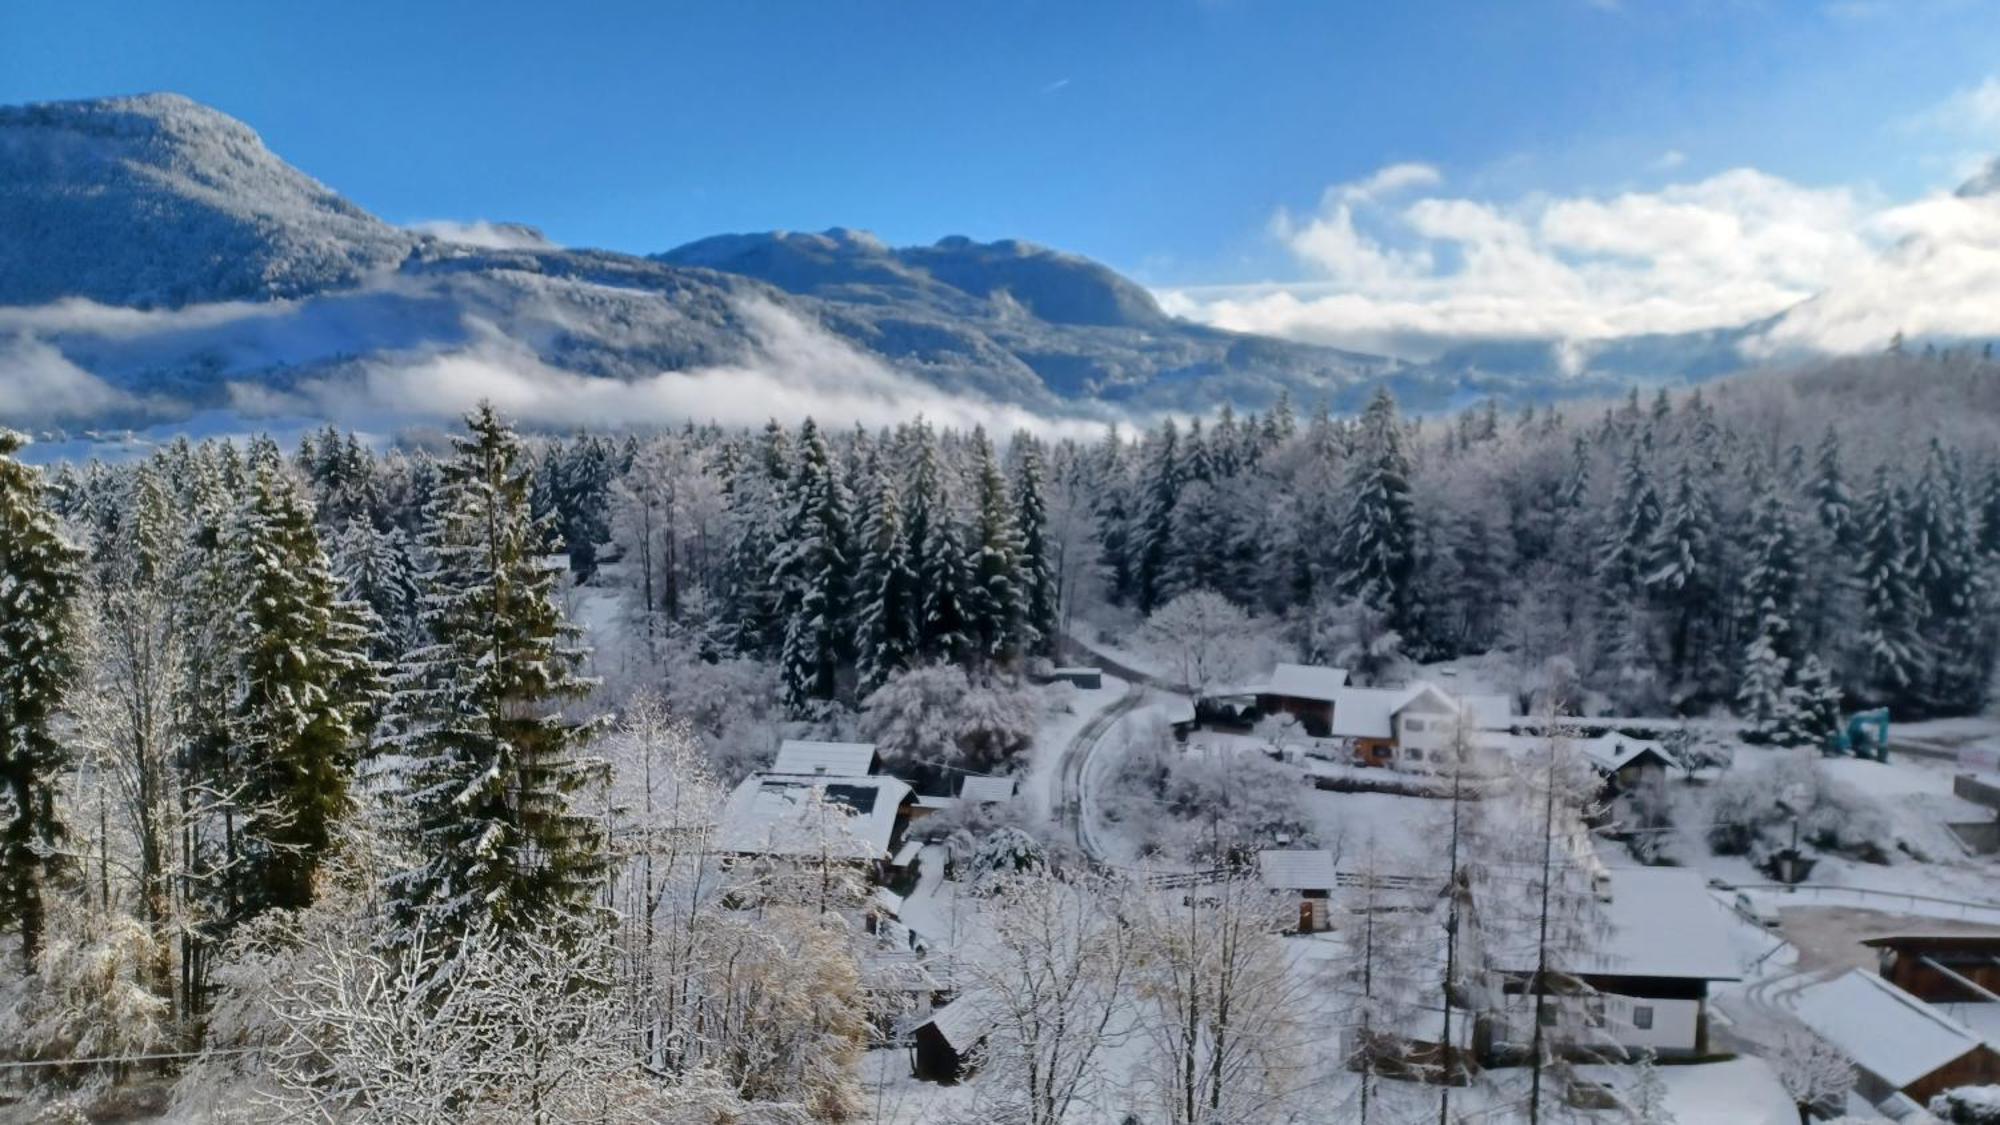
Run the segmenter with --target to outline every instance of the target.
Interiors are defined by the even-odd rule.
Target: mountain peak
[[[224,113],[172,92],[147,94],[0,108],[0,228],[10,233],[0,244],[0,304],[37,304],[75,295],[110,304],[151,307],[230,299],[259,300],[292,296],[354,282],[369,271],[399,262],[418,237],[382,222],[269,152],[253,128]]]

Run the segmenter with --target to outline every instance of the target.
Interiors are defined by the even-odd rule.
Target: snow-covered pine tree
[[[981,659],[1006,663],[1018,655],[1022,645],[1025,604],[1020,558],[1022,543],[1012,499],[989,439],[982,427],[974,430],[971,439],[971,473],[975,496],[971,544],[972,579],[967,592],[966,613],[969,630]]]
[[[1357,446],[1349,461],[1346,485],[1348,504],[1339,524],[1335,554],[1338,566],[1337,587],[1343,595],[1367,602],[1387,613],[1389,626],[1406,637],[1418,636],[1413,578],[1416,572],[1417,521],[1411,495],[1411,464],[1405,451],[1395,401],[1385,387],[1376,391],[1361,420]]]
[[[396,664],[419,635],[418,613],[420,597],[411,545],[401,527],[392,526],[385,532],[365,518],[348,523],[333,537],[330,553],[333,572],[340,582],[340,598],[364,607],[374,619],[366,640],[371,657],[387,667]]]
[[[876,463],[865,471],[862,508],[866,515],[859,529],[855,606],[859,693],[864,696],[880,687],[892,674],[907,667],[915,652],[917,640],[916,576],[909,566],[908,544],[905,538],[900,493],[895,481]]]
[[[1132,592],[1134,604],[1141,613],[1151,613],[1168,595],[1168,581],[1177,547],[1174,537],[1174,512],[1181,486],[1181,472],[1178,429],[1169,417],[1142,448],[1144,461],[1139,473],[1140,499],[1132,524]]]
[[[1843,697],[1831,674],[1817,656],[1808,654],[1800,663],[1786,692],[1787,698],[1769,740],[1778,745],[1798,747],[1824,747],[1829,737],[1838,731],[1843,721],[1842,705]]]
[[[784,496],[791,469],[792,455],[788,433],[772,420],[751,447],[728,458],[726,465],[727,544],[723,591],[727,601],[725,613],[734,628],[736,649],[751,655],[774,655],[782,644],[783,624],[777,613],[778,592],[773,573]]]
[[[1014,508],[1019,536],[1019,561],[1023,638],[1029,652],[1052,656],[1058,643],[1060,599],[1050,534],[1042,454],[1039,442],[1030,435],[1020,433],[1014,440],[1019,459],[1013,481]]]
[[[356,607],[340,600],[309,501],[280,465],[264,463],[255,469],[229,549],[238,595],[229,645],[233,666],[229,729],[242,780],[240,802],[246,813],[239,831],[239,908],[248,915],[271,908],[300,909],[314,900],[315,875],[350,804],[350,783],[363,733],[362,724],[380,690],[379,672],[365,653],[367,640],[356,621]]]
[[[56,797],[71,754],[54,726],[73,672],[73,608],[81,583],[82,552],[67,541],[48,503],[40,473],[17,459],[26,438],[12,430],[0,429],[0,784],[4,784],[4,800],[0,800],[0,887],[12,925],[18,930],[25,971],[33,973],[42,948],[46,914],[45,893],[61,862],[57,848],[64,836]]]
[[[1965,489],[1961,462],[1934,437],[1911,498],[1906,535],[1910,553],[1910,571],[1921,609],[1920,630],[1930,646],[1930,658],[1918,700],[1927,710],[1959,712],[1979,709],[1985,702],[1991,667],[1991,641],[1981,626],[1988,582],[1977,546],[1969,497]]]
[[[1856,576],[1862,590],[1861,674],[1865,698],[1878,703],[1900,697],[1924,679],[1926,648],[1920,628],[1921,609],[1910,569],[1910,552],[1904,537],[1907,496],[1893,483],[1886,466],[1880,466],[1859,518],[1860,548]]]
[[[1717,654],[1712,649],[1712,618],[1718,595],[1715,584],[1716,519],[1707,482],[1700,477],[1686,458],[1678,465],[1673,486],[1659,526],[1648,551],[1648,569],[1643,584],[1666,619],[1668,675],[1683,692],[1693,685],[1688,682],[1713,667]]]
[[[1109,599],[1115,604],[1126,604],[1133,597],[1133,553],[1131,533],[1132,512],[1124,446],[1117,428],[1112,427],[1088,464],[1093,486],[1088,494],[1096,531],[1099,559]]]
[[[1739,712],[1759,737],[1775,737],[1790,724],[1791,694],[1805,649],[1796,624],[1803,578],[1795,518],[1785,496],[1763,471],[1755,473],[1752,513],[1752,562],[1742,590],[1747,613],[1742,634],[1747,636],[1737,698]]]
[[[559,574],[540,554],[553,533],[529,511],[529,469],[519,440],[487,404],[467,416],[468,435],[455,438],[430,509],[426,544],[431,560],[421,617],[429,644],[413,653],[400,673],[389,750],[401,759],[409,867],[388,880],[395,944],[428,923],[433,934],[458,935],[487,920],[507,931],[553,922],[589,905],[609,861],[597,819],[576,809],[576,796],[599,772],[581,753],[597,724],[563,714],[561,703],[583,696],[590,684],[577,674],[582,654],[556,600]]]
[[[975,641],[968,624],[967,606],[974,577],[966,549],[966,535],[952,501],[949,486],[940,481],[937,497],[938,505],[932,517],[917,576],[922,595],[920,611],[920,656],[955,663],[965,663],[974,651]]]
[[[784,702],[796,715],[834,697],[840,672],[851,650],[847,613],[852,553],[847,492],[824,436],[809,417],[799,431],[799,455],[790,486],[788,512],[778,546],[776,569],[779,616],[785,632],[779,659]]]

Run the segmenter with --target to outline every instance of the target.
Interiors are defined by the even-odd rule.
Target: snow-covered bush
[[[1006,772],[1031,744],[1040,718],[1041,704],[1033,689],[1002,680],[974,682],[960,666],[939,664],[914,668],[895,675],[864,701],[861,727],[893,768],[922,769],[949,766],[981,772]]]
[[[1809,749],[1781,753],[1764,765],[1730,771],[1713,788],[1708,838],[1711,848],[1720,855],[1756,855],[1789,842],[1792,819],[1797,817],[1800,840],[1815,847],[1872,863],[1887,863],[1887,843],[1891,837],[1890,822],[1870,797],[1828,775],[1816,753]]]
[[[168,952],[138,920],[123,916],[86,918],[66,912],[40,954],[36,973],[0,994],[12,1000],[0,1012],[0,1040],[22,1058],[115,1057],[145,1054],[165,1048],[169,1041],[170,1005],[148,984],[168,962]]]
[[[1137,734],[1105,796],[1106,818],[1125,826],[1145,851],[1197,862],[1220,863],[1256,850],[1279,846],[1311,847],[1314,834],[1301,798],[1303,787],[1299,775],[1254,752],[1214,756],[1189,754],[1160,728]]]
[[[2000,1085],[1958,1087],[1933,1097],[1927,1106],[1928,1112],[1947,1125],[2000,1125]]]
[[[995,875],[1010,875],[1041,870],[1047,866],[1047,856],[1040,842],[1020,828],[1004,827],[995,830],[980,838],[967,861],[967,868],[960,878],[976,885]]]

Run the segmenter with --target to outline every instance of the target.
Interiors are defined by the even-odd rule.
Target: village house
[[[1584,997],[1551,997],[1548,1003],[1582,1007],[1570,1024],[1583,1026],[1590,1040],[1561,1046],[1587,1052],[1609,1048],[1651,1052],[1663,1058],[1696,1058],[1710,1053],[1708,999],[1712,982],[1740,980],[1741,968],[1728,939],[1727,920],[1700,873],[1683,867],[1604,868],[1602,903],[1605,927],[1594,948],[1564,957],[1566,967],[1593,991]],[[1504,1007],[1482,1030],[1482,1049],[1490,1058],[1517,1052],[1531,1039],[1535,997],[1525,989],[1537,966],[1531,942],[1497,952],[1498,967],[1516,978],[1521,987],[1509,990]]]
[[[742,780],[726,801],[718,826],[715,847],[725,855],[837,860],[867,865],[877,878],[884,878],[915,797],[909,785],[893,777],[784,775],[754,774]]]
[[[1506,727],[1511,715],[1511,703],[1505,696],[1453,696],[1431,683],[1419,683],[1401,688],[1343,688],[1333,694],[1330,736],[1349,740],[1357,765],[1422,771],[1436,766],[1454,745],[1461,727],[1477,731]]]
[[[1280,663],[1274,669],[1265,683],[1240,694],[1254,694],[1258,711],[1265,715],[1288,714],[1296,718],[1306,733],[1314,737],[1327,737],[1333,717],[1333,701],[1348,681],[1347,670],[1322,666]]]
[[[918,1078],[943,1083],[955,1083],[970,1073],[974,1053],[990,1033],[994,1023],[993,1001],[988,994],[975,990],[960,995],[937,1009],[912,1029],[910,1036],[911,1075]]]
[[[1874,973],[1856,969],[1800,989],[1791,997],[1793,1012],[1801,1023],[1853,1060],[1857,1071],[1855,1092],[1873,1105],[1905,1112],[1921,1107],[1931,1096],[1958,1086],[2000,1083],[2000,1054],[1973,1027]]]

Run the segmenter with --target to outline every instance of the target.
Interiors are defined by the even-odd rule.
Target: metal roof
[[[839,777],[862,777],[872,774],[876,757],[876,748],[873,744],[812,741],[804,740],[784,740],[770,772],[776,774]]]

